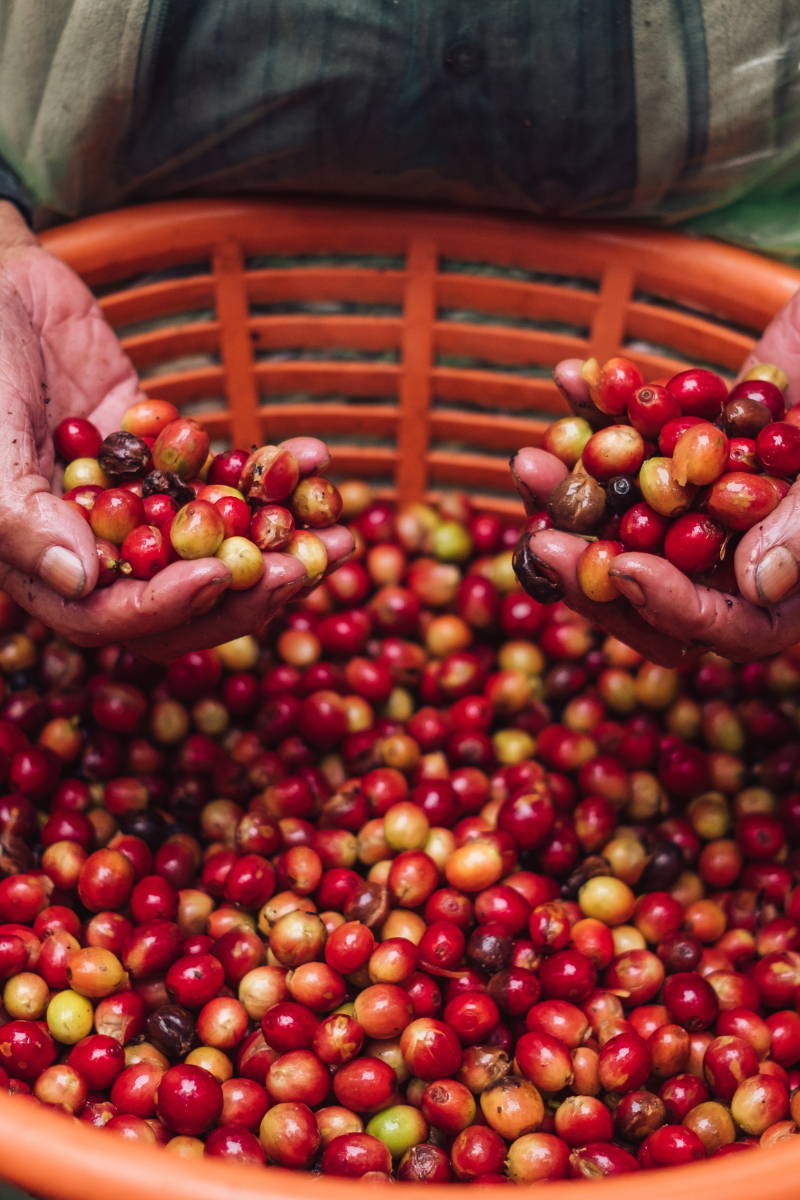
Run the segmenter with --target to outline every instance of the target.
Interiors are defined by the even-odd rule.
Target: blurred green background
[[[0,1180],[0,1200],[30,1200],[26,1195],[10,1185]]]

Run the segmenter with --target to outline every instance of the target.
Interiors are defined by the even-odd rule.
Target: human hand
[[[118,428],[125,409],[142,397],[133,367],[87,288],[67,266],[43,251],[13,206],[0,200],[0,469],[0,585],[25,609],[65,638],[84,646],[123,641],[138,653],[158,660],[221,643],[245,633],[258,632],[307,581],[302,565],[292,555],[267,554],[264,577],[254,589],[224,594],[230,575],[219,559],[211,558],[172,564],[148,582],[122,580],[103,590],[94,590],[98,572],[94,536],[85,520],[50,488],[55,466],[52,431],[66,415],[91,419],[104,436]],[[299,459],[303,474],[323,472],[330,458],[323,443],[313,438],[295,438],[286,443]],[[343,527],[320,531],[333,566],[352,551],[352,537]]]
[[[737,547],[733,561],[740,595],[734,596],[697,584],[669,563],[653,555],[627,552],[616,557],[611,572],[623,598],[604,605],[588,601],[577,584],[576,562],[586,544],[580,537],[550,530],[535,533],[522,542],[515,558],[521,585],[540,599],[563,597],[566,603],[651,659],[671,666],[684,661],[693,648],[711,649],[737,662],[758,659],[777,653],[800,639],[800,486],[797,482],[771,515],[747,532]],[[788,375],[787,401],[790,406],[800,402],[800,291],[774,319],[745,362],[742,371],[759,362],[776,362]],[[552,490],[568,471],[561,461],[538,449],[525,448],[512,459],[512,475],[529,513],[544,507]],[[578,360],[566,360],[557,366],[554,377],[572,409],[583,412],[589,398]]]

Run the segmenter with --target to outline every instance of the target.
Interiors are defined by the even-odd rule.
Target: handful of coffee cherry
[[[543,448],[561,460],[571,471],[550,494],[546,512],[533,518],[530,529],[551,527],[591,538],[578,561],[578,579],[585,596],[596,602],[610,602],[620,594],[608,570],[616,555],[630,550],[662,556],[690,577],[727,592],[736,592],[732,553],[743,534],[774,511],[800,471],[800,410],[785,409],[786,376],[776,365],[759,364],[731,388],[718,374],[703,368],[686,369],[661,382],[646,383],[635,363],[616,356],[602,365],[595,359],[586,360],[580,369],[599,419],[611,420],[597,429],[584,416],[568,416],[555,421],[545,433]]]
[[[100,569],[98,586],[107,586],[124,576],[147,581],[174,561],[216,556],[229,568],[231,590],[246,590],[256,585],[264,574],[264,553],[279,551],[296,556],[306,568],[309,585],[320,581],[328,564],[326,545],[312,530],[333,525],[341,513],[342,500],[333,483],[319,475],[301,476],[300,465],[288,447],[273,445],[211,453],[209,435],[197,420],[182,416],[172,402],[148,398],[129,407],[118,430],[105,438],[86,418],[68,417],[54,429],[55,448],[64,465],[63,499],[84,516],[94,532]]]

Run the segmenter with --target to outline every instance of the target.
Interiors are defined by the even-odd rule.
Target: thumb
[[[583,360],[575,358],[562,360],[556,364],[553,373],[553,380],[567,403],[571,411],[581,415],[586,408],[597,411],[592,403],[588,385],[581,375]]]
[[[66,599],[80,598],[92,590],[97,580],[98,568],[94,536],[86,520],[70,506],[50,492],[43,477],[27,476],[14,483],[10,489],[0,488],[0,555],[4,564],[15,568],[25,575],[36,577]]]
[[[790,407],[800,403],[800,289],[771,321],[742,366],[740,377],[749,369],[757,364],[772,363],[780,367],[788,376],[787,402]]]
[[[523,447],[510,459],[510,467],[515,486],[529,515],[545,506],[550,495],[554,489],[568,474],[568,468],[559,459],[545,451],[534,447]]]
[[[786,496],[768,517],[747,532],[737,547],[734,559],[737,580],[741,593],[752,603],[762,605],[778,604],[797,588],[800,578],[800,483],[795,483]]]

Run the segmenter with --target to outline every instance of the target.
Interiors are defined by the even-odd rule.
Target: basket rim
[[[142,1200],[146,1196],[165,1194],[173,1200],[264,1200],[265,1189],[271,1200],[311,1200],[322,1185],[327,1200],[353,1200],[354,1180],[330,1176],[318,1177],[277,1167],[247,1166],[204,1158],[181,1158],[159,1147],[133,1144],[45,1109],[29,1098],[0,1093],[0,1162],[3,1177],[40,1195],[65,1200],[85,1200],[86,1195],[114,1195],[115,1200]],[[797,1194],[796,1173],[800,1158],[800,1146],[793,1137],[768,1149],[768,1159],[755,1150],[667,1169],[647,1179],[652,1200],[695,1200],[699,1194],[745,1200],[752,1195],[768,1196],[770,1200],[794,1200]],[[632,1173],[592,1180],[593,1194],[609,1200],[641,1200],[641,1172]],[[453,1196],[453,1184],[403,1184],[401,1192],[411,1200],[447,1200]],[[559,1200],[585,1200],[586,1180],[548,1182],[547,1191]],[[484,1200],[508,1200],[507,1185],[482,1184]],[[383,1200],[396,1194],[397,1184],[372,1183],[369,1194]]]
[[[221,230],[247,248],[260,248],[268,225],[273,237],[291,229],[308,238],[322,230],[345,233],[355,240],[380,237],[388,244],[406,245],[411,235],[425,234],[438,241],[490,242],[493,237],[515,248],[521,238],[568,240],[574,257],[587,254],[587,265],[597,265],[598,257],[610,255],[641,270],[649,261],[677,283],[696,273],[702,259],[702,276],[748,271],[746,293],[758,293],[764,284],[785,289],[788,296],[800,286],[800,269],[733,244],[628,220],[590,222],[569,219],[551,220],[517,213],[425,207],[394,202],[320,201],[309,197],[253,199],[244,195],[209,198],[192,198],[143,203],[77,219],[42,231],[39,239],[48,250],[75,263],[95,281],[114,264],[113,273],[120,264],[136,264],[142,252],[158,243],[170,253],[219,242]]]

